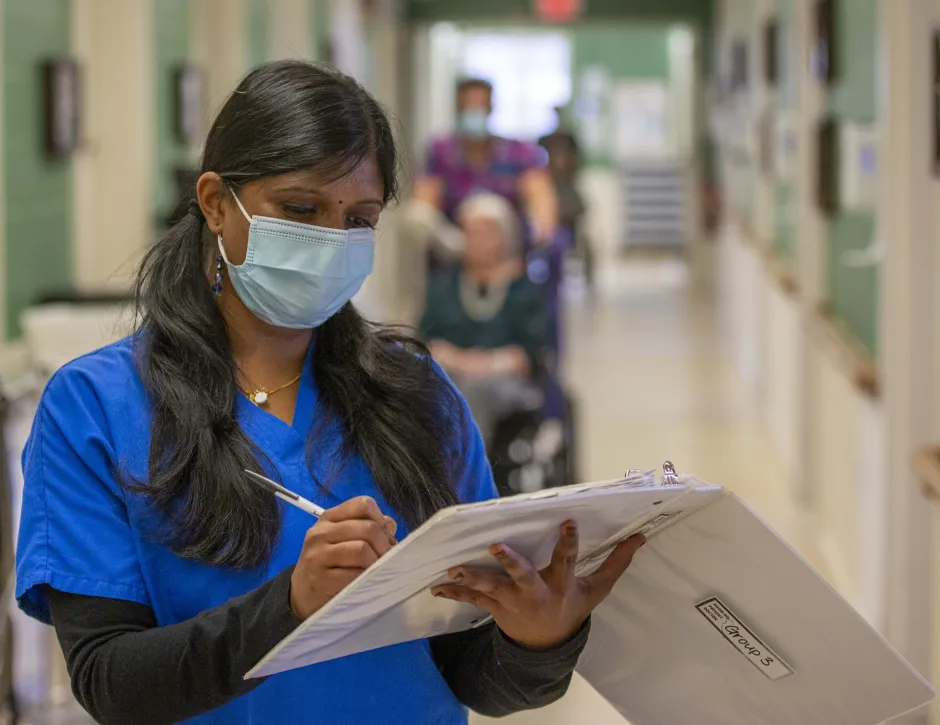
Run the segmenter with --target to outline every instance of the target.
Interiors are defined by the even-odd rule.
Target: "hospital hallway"
[[[578,661],[569,693],[551,706],[499,719],[519,725],[940,725],[940,578],[940,0],[0,0],[0,725],[93,725],[80,700],[104,723],[194,722],[210,725],[419,725],[519,710],[553,700]],[[83,596],[147,605],[158,630],[122,640],[144,674],[85,663],[73,672],[78,689],[118,672],[124,681],[95,696],[74,688],[50,613],[60,595],[59,636]],[[469,590],[488,588],[447,568],[492,566],[497,542],[546,563],[566,520],[577,522],[583,557],[560,551],[555,561],[587,576],[624,536],[642,533],[650,541],[616,590],[547,575],[548,590],[488,583],[507,616]],[[288,580],[288,595],[266,602],[284,617],[242,617],[265,634],[233,653],[179,645],[165,670],[146,644],[246,605],[235,598]],[[362,496],[373,497],[415,559],[365,544],[353,524],[331,541],[327,512]],[[420,342],[461,395],[478,431],[437,418],[454,399],[387,344],[391,327]],[[490,497],[500,500],[440,516],[463,529],[427,544],[413,530],[446,503]],[[217,688],[273,662],[291,674],[221,700]],[[637,488],[627,471],[662,473],[665,465],[705,486]],[[503,643],[559,643],[591,610],[593,627],[545,654],[502,650]],[[474,611],[448,603],[462,597],[498,611],[490,642]],[[246,644],[245,633],[222,617],[221,642]],[[97,605],[109,628],[131,616]],[[245,474],[247,468],[279,479],[286,492]],[[458,633],[422,653],[416,640]],[[74,628],[92,631],[95,617],[80,611]],[[349,674],[323,677],[319,657]],[[403,642],[418,662],[385,648]],[[334,440],[352,459],[327,454]],[[136,332],[139,348],[116,344]]]
[[[808,515],[799,509],[788,490],[784,466],[773,446],[760,415],[755,393],[748,391],[721,346],[716,307],[707,296],[693,293],[685,264],[677,259],[630,260],[606,271],[594,310],[584,301],[570,300],[566,332],[569,355],[565,370],[578,405],[580,467],[586,481],[619,477],[629,468],[658,469],[666,459],[674,463],[678,471],[729,487],[794,546],[821,574],[826,575],[808,532]],[[569,696],[547,710],[521,714],[503,721],[518,725],[559,725],[588,722],[592,725],[621,725],[625,720],[584,682],[576,678]]]

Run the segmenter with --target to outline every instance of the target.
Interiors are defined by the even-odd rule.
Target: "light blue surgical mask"
[[[338,230],[273,218],[249,215],[236,195],[235,201],[250,224],[246,261],[239,266],[229,263],[220,235],[218,241],[220,252],[227,266],[229,278],[240,299],[252,313],[262,320],[276,327],[302,329],[317,328],[342,308],[359,290],[374,267],[374,230],[369,228]]]
[[[457,116],[457,129],[459,134],[468,138],[479,139],[488,137],[488,113],[485,109],[475,108],[461,110]]]

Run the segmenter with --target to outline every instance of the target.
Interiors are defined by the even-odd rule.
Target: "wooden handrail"
[[[734,225],[740,230],[743,244],[762,252],[768,270],[772,278],[782,292],[791,297],[795,297],[799,295],[800,286],[796,275],[789,265],[774,254],[772,240],[758,236],[749,221],[731,209],[728,216]]]
[[[768,247],[765,251],[765,264],[770,276],[780,290],[786,295],[794,298],[799,296],[800,286],[796,275],[790,266],[782,260],[773,252],[772,248]]]
[[[880,381],[877,366],[867,351],[848,329],[843,322],[834,315],[828,303],[820,303],[815,312],[812,328],[815,335],[831,352],[839,365],[857,389],[868,397],[877,398],[880,394]]]
[[[748,247],[757,248],[761,247],[750,223],[746,218],[735,209],[729,206],[726,212],[728,222],[739,230],[743,245]]]
[[[920,480],[923,492],[926,498],[940,502],[940,446],[929,445],[921,447],[912,455],[911,464],[913,470]]]

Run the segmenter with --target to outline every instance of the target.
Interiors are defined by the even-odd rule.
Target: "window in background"
[[[554,108],[568,104],[571,97],[571,51],[569,39],[562,33],[471,32],[466,35],[460,70],[461,75],[485,78],[494,84],[494,110],[490,130],[500,136],[533,140],[554,130],[557,122]]]

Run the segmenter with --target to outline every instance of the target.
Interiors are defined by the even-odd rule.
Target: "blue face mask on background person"
[[[240,299],[252,313],[262,320],[276,327],[303,329],[318,327],[342,308],[359,290],[374,267],[374,229],[338,230],[273,218],[249,215],[236,195],[236,202],[250,224],[246,261],[240,265],[233,265],[228,261],[220,235],[218,239],[220,252],[227,266],[230,280]]]
[[[459,112],[457,118],[457,125],[458,133],[464,137],[477,139],[486,138],[488,135],[488,113],[485,109],[477,108],[470,108]]]

